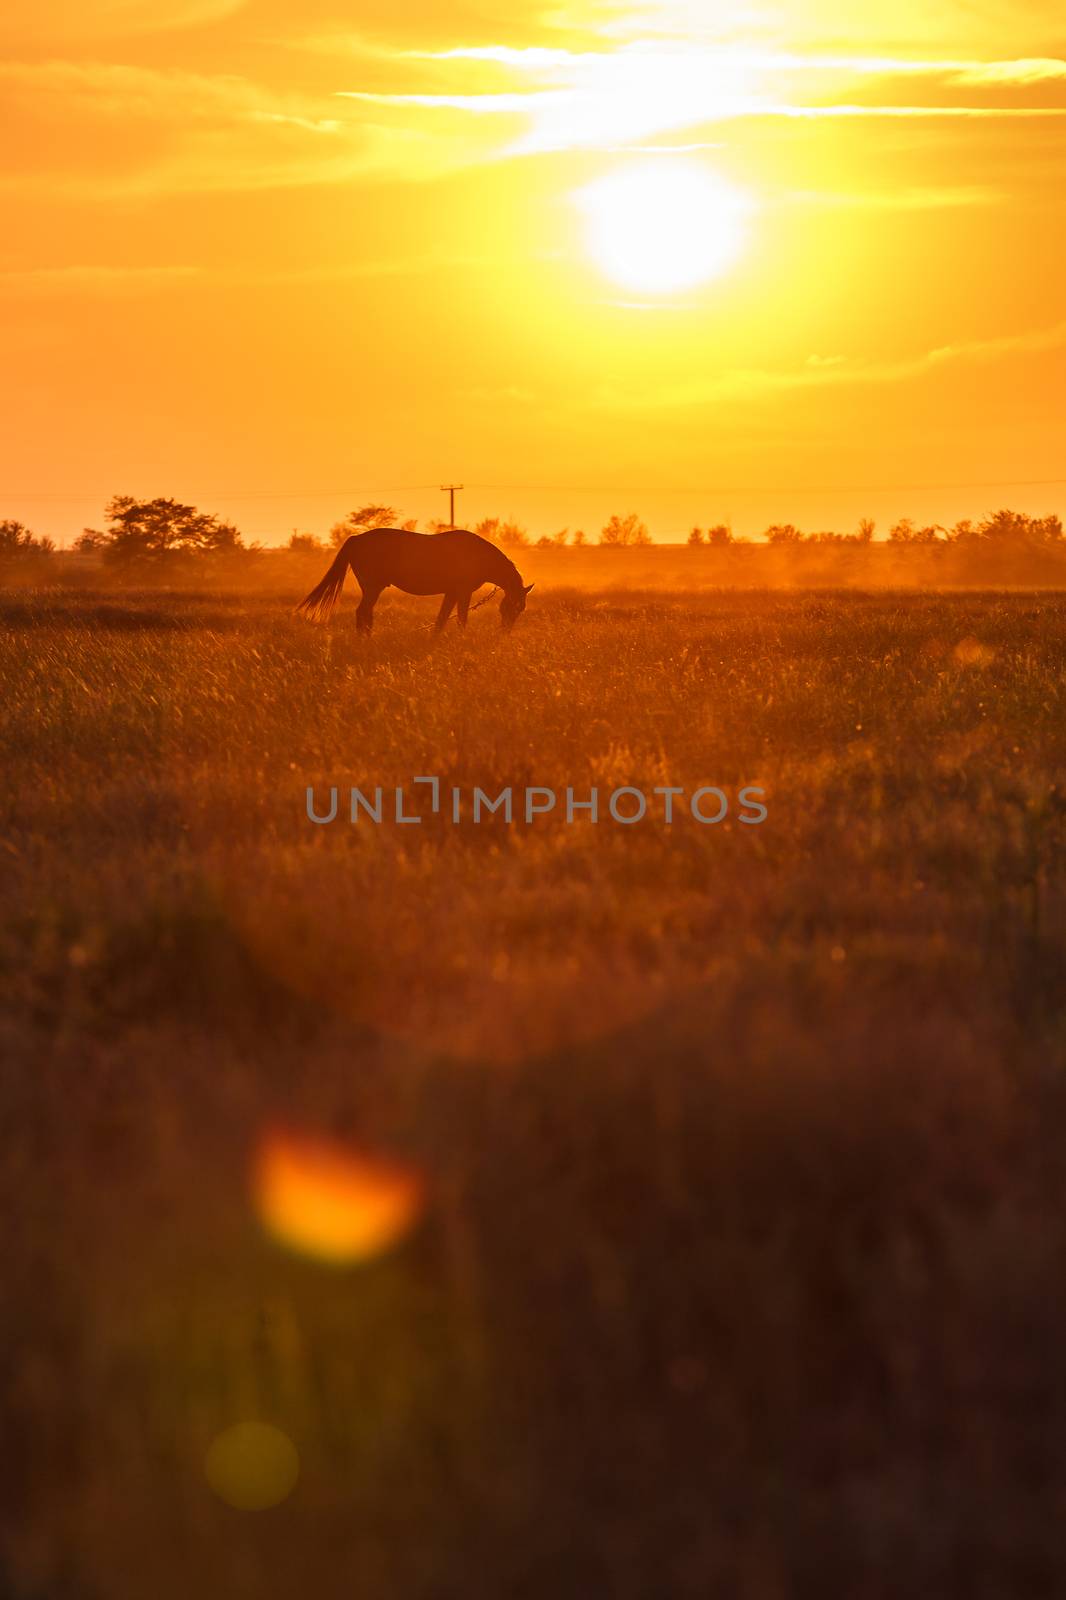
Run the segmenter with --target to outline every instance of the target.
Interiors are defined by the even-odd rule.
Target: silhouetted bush
[[[15,565],[30,565],[45,562],[54,552],[54,542],[46,537],[37,537],[21,523],[15,520],[2,520],[0,524],[0,567],[5,568]]]

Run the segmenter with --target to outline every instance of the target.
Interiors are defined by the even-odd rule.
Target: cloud
[[[749,115],[806,120],[845,118],[876,119],[1021,119],[1053,119],[1066,116],[1066,107],[1054,106],[1030,107],[1006,106],[922,105],[840,103],[816,106],[769,106],[746,114]]]
[[[782,197],[788,203],[816,208],[868,211],[925,211],[1001,204],[1005,197],[1003,192],[984,185],[963,185],[951,187],[919,186],[886,191],[840,192],[830,191],[791,191]]]
[[[549,93],[537,94],[521,91],[491,94],[388,93],[365,91],[338,91],[338,97],[383,106],[462,110],[478,115],[496,115],[528,112],[557,98]]]
[[[966,84],[999,84],[1003,83],[1026,84],[1066,80],[1066,61],[1056,58],[1032,58],[1012,61],[993,61],[961,65],[956,68],[954,74],[958,82]]]
[[[285,91],[236,75],[82,60],[11,61],[0,65],[0,87],[9,103],[8,136],[0,153],[0,183],[8,193],[42,188],[67,197],[100,198],[337,185],[363,180],[425,180],[502,159],[574,150],[625,151],[666,139],[675,149],[711,146],[701,132],[746,120],[905,120],[913,122],[993,120],[1050,121],[1066,116],[1066,61],[1039,55],[984,61],[962,57],[908,60],[892,55],[826,53],[808,56],[745,45],[679,47],[669,40],[595,41],[595,49],[529,42],[474,42],[437,49],[340,35],[349,52],[343,59],[322,34],[291,41],[325,56],[310,73],[317,86]],[[221,14],[232,0],[169,0],[158,14],[172,19]],[[93,0],[91,17],[147,15],[134,0]],[[353,61],[361,63],[356,83],[343,83]],[[59,16],[59,0],[46,0],[45,14]]]
[[[936,0],[862,0],[819,0],[815,8],[809,0],[719,0],[712,6],[705,0],[601,0],[596,9],[602,34],[620,39],[647,38],[720,41],[759,38],[817,48],[821,43],[902,40],[928,47],[962,43],[977,52],[995,49],[994,41],[1005,37],[1033,46],[1062,40],[1061,0]],[[560,21],[576,8],[560,7]]]
[[[0,40],[7,44],[18,42],[62,41],[65,47],[73,41],[136,35],[215,23],[241,10],[247,0],[35,0],[32,5],[13,7],[0,21]]]
[[[476,119],[523,116],[528,128],[503,154],[531,154],[572,149],[609,149],[662,134],[749,118],[819,119],[1056,118],[1066,113],[1059,87],[1066,82],[1066,62],[1054,56],[982,61],[967,59],[908,59],[890,55],[808,54],[734,46],[678,46],[642,39],[607,49],[586,50],[487,44],[395,53],[394,68],[431,79],[425,84],[359,86],[340,91],[345,98],[399,112],[456,113]]]
[[[638,40],[608,51],[490,45],[393,53],[398,60],[444,63],[452,61],[481,62],[570,81],[584,71],[614,70],[619,64],[638,62],[676,68],[698,61],[701,75],[708,64],[758,72],[809,74],[833,73],[851,77],[874,76],[939,76],[967,83],[1029,83],[1066,79],[1066,60],[1057,57],[981,60],[907,58],[902,56],[769,50],[738,45],[676,49],[666,49],[650,40]]]
[[[0,271],[0,289],[10,293],[53,294],[118,293],[124,295],[132,291],[165,289],[193,282],[204,276],[203,269],[190,266],[157,266],[135,267],[99,265],[69,265],[56,267],[38,267]]]
[[[59,266],[38,266],[0,270],[0,293],[45,296],[125,295],[174,289],[261,286],[277,287],[351,282],[392,277],[435,276],[450,271],[483,271],[496,273],[516,265],[516,258],[502,252],[446,251],[429,250],[412,255],[297,268],[230,268],[183,265],[118,266],[105,264],[71,264]]]
[[[801,368],[776,370],[740,369],[724,372],[711,378],[662,387],[657,393],[642,389],[638,395],[605,386],[589,400],[594,409],[622,412],[639,412],[649,409],[674,409],[761,397],[817,388],[906,382],[959,363],[987,363],[1027,354],[1037,354],[1066,347],[1066,321],[1045,328],[985,340],[965,341],[944,345],[895,362],[855,362],[838,355],[828,357],[810,356]]]
[[[282,94],[235,75],[212,75],[98,62],[50,61],[0,63],[0,91],[6,96],[9,136],[0,155],[0,185],[9,192],[39,191],[91,198],[265,189],[348,182],[358,178],[428,175],[451,166],[456,156],[427,133],[407,127],[385,127],[367,119],[341,113],[334,95]]]

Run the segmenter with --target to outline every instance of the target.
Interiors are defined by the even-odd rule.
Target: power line
[[[830,484],[799,485],[789,484],[722,484],[691,486],[641,485],[540,485],[518,484],[478,484],[469,486],[481,492],[502,492],[519,490],[562,493],[647,494],[677,494],[707,496],[746,493],[757,494],[852,493],[888,493],[927,492],[1022,487],[1051,486],[1066,484],[1066,477],[1053,478],[999,480],[994,481],[912,484]]]
[[[904,484],[731,484],[693,485],[606,484],[596,485],[505,483],[481,483],[469,485],[367,485],[335,490],[296,490],[276,491],[224,488],[198,490],[198,498],[235,498],[272,501],[283,500],[342,499],[385,492],[426,493],[441,490],[450,493],[464,488],[481,493],[496,492],[568,493],[718,496],[729,494],[899,493],[938,492],[1060,486],[1066,484],[1066,477]],[[69,503],[101,498],[100,490],[87,490],[74,493],[0,488],[0,496]]]
[[[374,495],[384,492],[381,484],[375,484],[329,491],[311,490],[268,491],[255,489],[221,488],[198,489],[199,498],[232,498],[273,500],[286,499],[342,499],[365,495]],[[0,495],[66,502],[110,498],[110,494],[97,489],[68,493],[27,489],[0,488]],[[434,484],[386,486],[389,492],[432,492],[440,486]]]

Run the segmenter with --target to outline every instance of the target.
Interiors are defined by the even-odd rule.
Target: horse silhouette
[[[459,625],[465,628],[473,592],[488,582],[503,590],[500,615],[503,628],[510,629],[525,608],[526,597],[534,585],[525,585],[515,565],[498,547],[469,530],[451,529],[430,535],[402,529],[376,528],[347,538],[323,579],[296,608],[314,621],[328,620],[337,604],[349,569],[363,592],[355,615],[359,632],[371,632],[375,605],[382,591],[391,585],[411,595],[443,595],[434,630],[442,631],[454,607]]]

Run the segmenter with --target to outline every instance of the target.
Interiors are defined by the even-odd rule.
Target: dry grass
[[[518,632],[503,638],[490,611],[433,643],[431,604],[381,603],[375,637],[307,626],[269,597],[25,593],[0,608],[3,745],[0,973],[6,991],[3,1197],[17,1227],[5,1274],[6,1459],[21,1502],[3,1591],[21,1600],[265,1597],[533,1597],[1050,1596],[1066,1588],[1060,1517],[1066,1482],[1063,955],[1066,600],[1058,596],[539,593]],[[281,1119],[403,1153],[427,1174],[432,1200],[420,1233],[388,1260],[342,1275],[284,1255],[259,1234],[247,1200],[248,1154],[262,1125]],[[765,786],[771,818],[763,828],[640,825],[311,826],[304,786],[401,784],[426,771],[461,787]],[[277,1512],[241,1515],[213,1501],[200,1464],[218,1429],[255,1415],[279,1423],[299,1445],[301,1486]]]

